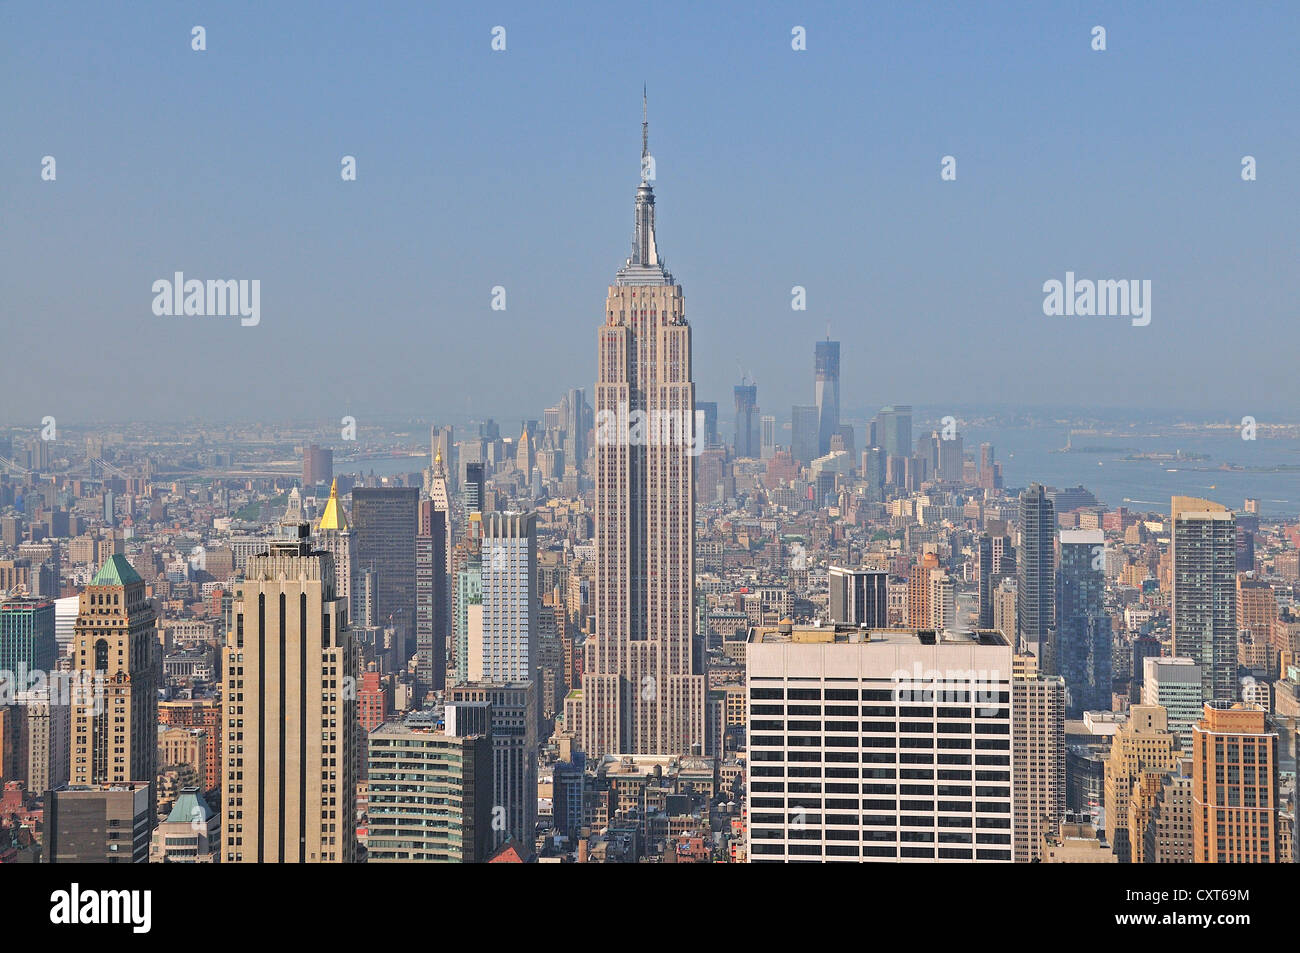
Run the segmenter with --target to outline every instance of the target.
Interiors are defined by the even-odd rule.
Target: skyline
[[[1284,274],[1293,245],[1295,123],[1282,43],[1295,11],[1251,9],[1221,24],[1205,9],[1171,23],[1111,6],[1054,10],[1029,25],[1013,12],[941,8],[953,31],[919,44],[907,30],[923,14],[891,7],[864,16],[815,6],[733,22],[722,13],[692,11],[697,30],[677,39],[645,34],[650,70],[584,38],[612,28],[618,13],[592,8],[556,22],[521,7],[484,17],[453,11],[430,32],[431,14],[400,3],[409,31],[378,20],[349,25],[246,6],[149,18],[73,6],[51,17],[5,10],[12,89],[12,147],[0,159],[12,211],[0,247],[11,268],[4,301],[8,342],[16,353],[42,353],[52,334],[83,344],[56,362],[20,362],[6,387],[6,418],[88,420],[102,390],[93,368],[103,352],[130,358],[116,390],[135,420],[159,420],[183,405],[197,418],[248,419],[273,404],[287,416],[425,414],[434,419],[544,406],[565,388],[595,381],[588,336],[600,302],[581,290],[600,286],[627,234],[625,190],[635,183],[636,94],[648,83],[664,238],[678,279],[691,286],[699,397],[726,407],[731,385],[752,370],[762,411],[782,418],[812,399],[813,343],[827,335],[842,343],[844,416],[872,403],[967,404],[977,389],[991,405],[1178,408],[1225,419],[1275,416],[1300,398]],[[154,316],[152,283],[175,273],[262,281],[261,322]],[[1077,276],[1152,281],[1152,323],[1043,315],[1043,282]],[[1102,117],[1085,154],[1034,123],[1063,115]],[[319,372],[343,352],[376,375],[341,373],[324,388]],[[184,116],[191,128],[153,148],[157,116]],[[57,47],[69,66],[48,76],[33,67]],[[486,388],[474,360],[488,349],[497,372]],[[1108,50],[1089,50],[1092,23],[1107,24]],[[832,90],[866,87],[871,98],[847,106]],[[792,22],[807,24],[808,50],[790,50]],[[339,179],[341,156],[357,157],[357,181]],[[491,52],[491,26],[507,26],[507,50]],[[1244,154],[1259,160],[1258,181],[1240,180]],[[206,28],[207,50],[190,50],[190,24]],[[942,156],[957,157],[957,181],[940,181]],[[57,158],[57,180],[40,180],[41,156]],[[807,311],[790,310],[793,286],[807,289]],[[454,75],[460,109],[438,99]],[[946,350],[962,360],[955,372],[938,373]],[[495,286],[507,291],[506,311],[490,309]],[[119,83],[111,95],[93,77],[102,71]]]

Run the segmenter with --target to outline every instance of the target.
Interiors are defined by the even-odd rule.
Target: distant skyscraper
[[[1174,496],[1171,505],[1172,532],[1170,549],[1173,573],[1171,616],[1174,655],[1194,659],[1201,667],[1203,700],[1227,704],[1237,699],[1236,546],[1235,517],[1225,507],[1207,500]]]
[[[978,628],[994,628],[993,581],[993,542],[990,534],[984,532],[976,540],[976,567],[978,594]]]
[[[795,460],[804,465],[809,465],[818,457],[819,415],[816,405],[794,405],[792,409],[792,420],[791,453]]]
[[[52,671],[58,651],[55,632],[55,605],[51,600],[41,598],[0,599],[0,678],[10,678],[23,683],[17,685],[16,690],[26,689],[29,685],[20,673],[24,670],[29,673]]]
[[[1055,580],[1054,549],[1056,522],[1053,506],[1042,485],[1034,483],[1019,498],[1019,519],[1021,543],[1017,558],[1017,632],[1026,649],[1038,657],[1041,670],[1046,674],[1056,674],[1057,670],[1050,643],[1055,620]]]
[[[1129,807],[1134,786],[1146,772],[1170,773],[1177,765],[1177,752],[1174,736],[1168,729],[1166,711],[1158,706],[1139,705],[1131,707],[1128,722],[1120,727],[1115,733],[1104,769],[1104,803],[1106,831],[1119,863],[1130,862],[1132,854],[1130,842]]]
[[[160,682],[160,650],[155,627],[155,613],[147,597],[145,583],[123,554],[110,555],[80,596],[80,605],[73,641],[73,669],[80,683],[74,695],[71,714],[70,775],[73,786],[145,782],[150,786],[149,809],[152,824],[157,762],[158,689]],[[93,692],[81,690],[93,685]]]
[[[1056,604],[1058,617],[1056,639],[1059,672],[1065,679],[1069,694],[1068,711],[1071,717],[1080,717],[1083,710],[1110,710],[1112,681],[1111,663],[1112,643],[1111,622],[1104,609],[1105,582],[1104,567],[1105,538],[1102,530],[1061,530],[1060,535],[1060,566],[1057,576]]]
[[[447,555],[448,539],[447,512],[438,508],[433,500],[422,500],[419,505],[419,528],[416,540],[416,643],[418,688],[425,692],[443,691],[446,679],[447,636],[450,630],[450,591],[447,572],[448,562]]]
[[[831,566],[828,571],[830,620],[834,623],[881,628],[888,627],[888,572],[863,569],[853,569]]]
[[[1143,660],[1144,672],[1141,702],[1146,705],[1159,705],[1167,711],[1167,726],[1175,736],[1176,744],[1185,756],[1191,756],[1193,728],[1204,715],[1201,669],[1193,659],[1174,657],[1149,657]]]
[[[734,387],[736,426],[734,445],[735,456],[739,458],[759,458],[761,450],[760,442],[759,409],[757,402],[757,386],[743,382]]]
[[[1014,679],[1011,686],[1012,724],[1012,773],[1015,862],[1025,863],[1040,859],[1043,835],[1056,831],[1066,806],[1065,721],[1065,681],[1059,677],[1035,675]]]
[[[818,409],[819,426],[818,435],[818,455],[824,455],[830,451],[831,438],[840,430],[840,341],[824,340],[815,343],[815,402]]]
[[[694,459],[683,442],[663,440],[647,445],[620,440],[598,443],[596,455],[595,516],[595,637],[587,639],[581,715],[573,711],[581,726],[568,721],[571,706],[566,705],[566,727],[578,730],[582,750],[596,757],[609,753],[658,754],[688,753],[705,745],[705,682],[702,659],[695,659],[694,540],[695,518]],[[694,386],[691,375],[691,330],[685,316],[682,290],[662,263],[656,242],[654,191],[647,177],[649,152],[643,123],[643,178],[637,191],[632,252],[608,292],[605,321],[598,333],[597,412],[618,414],[621,405],[651,415],[675,414],[694,427]],[[754,418],[747,455],[757,452],[757,422]]]
[[[333,481],[333,449],[323,448],[315,444],[311,444],[303,449],[303,487],[308,488]]]
[[[877,438],[886,456],[905,458],[913,453],[912,434],[912,409],[910,405],[884,406],[877,415]]]
[[[762,460],[769,460],[774,455],[776,447],[776,418],[771,415],[763,415],[760,419],[761,434],[760,451]]]
[[[358,674],[357,654],[347,623],[346,609],[335,588],[331,555],[312,550],[304,523],[296,540],[287,536],[271,541],[269,554],[250,557],[237,596],[234,622],[227,636],[224,658],[224,701],[237,706],[238,717],[226,720],[222,863],[351,862],[355,859],[355,792],[359,737],[355,693],[346,683]]]
[[[717,426],[718,416],[718,402],[702,402],[696,401],[696,411],[704,413],[704,447],[711,447],[720,445]]]
[[[418,527],[418,507],[420,491],[418,487],[356,487],[352,493],[353,551],[357,574],[371,570],[376,573],[376,624],[394,627],[400,654],[399,664],[405,664],[414,647],[416,538]]]
[[[466,512],[482,512],[485,488],[484,467],[483,463],[468,463],[465,468],[464,494]]]

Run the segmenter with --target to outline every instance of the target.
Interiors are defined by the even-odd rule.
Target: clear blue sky
[[[628,251],[639,156],[641,83],[648,83],[661,250],[683,289],[694,330],[697,396],[728,409],[740,366],[757,378],[762,409],[786,418],[791,403],[812,401],[812,344],[827,328],[843,344],[843,404],[862,409],[890,402],[1172,407],[1263,419],[1300,406],[1296,282],[1300,200],[1300,4],[922,3],[823,4],[7,3],[0,7],[0,312],[3,322],[0,421],[285,417],[392,414],[535,416],[570,386],[590,386],[606,287]],[[236,319],[154,316],[151,283],[180,269],[189,277],[261,279],[261,325],[243,329]],[[1043,282],[1070,270],[1082,277],[1151,279],[1152,322],[1043,316]],[[358,181],[340,181],[342,155],[357,156]],[[957,157],[957,181],[940,182],[940,157]],[[1259,181],[1241,181],[1241,156],[1256,156]],[[790,310],[791,286],[807,287],[808,311]],[[57,158],[57,181],[40,181],[41,156]],[[490,51],[492,26],[506,26],[507,52]],[[791,51],[792,26],[806,26],[808,51]],[[1107,52],[1090,50],[1093,25],[1107,28]],[[507,288],[507,311],[489,309],[492,286]],[[193,25],[206,27],[206,52],[189,49]]]

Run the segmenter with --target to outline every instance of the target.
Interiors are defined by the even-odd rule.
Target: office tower
[[[704,427],[704,447],[716,447],[720,445],[717,426],[718,412],[718,405],[716,401],[708,402],[697,401],[695,407],[697,412],[703,413]]]
[[[353,535],[348,522],[347,515],[337,495],[337,480],[332,480],[329,497],[316,528],[315,541],[318,549],[330,553],[333,558],[335,591],[348,610],[349,623],[360,624],[361,612],[353,603]]]
[[[42,598],[11,598],[0,601],[0,680],[13,679],[15,690],[26,689],[31,681],[26,673],[48,673],[53,670],[58,653],[55,632],[55,607],[52,601]]]
[[[323,448],[315,444],[310,444],[303,449],[303,476],[302,480],[304,488],[312,488],[318,485],[333,481],[333,449]]]
[[[491,739],[484,733],[459,736],[411,718],[406,724],[386,723],[368,735],[368,810],[367,863],[433,862],[466,863],[482,862],[489,854],[493,803]]]
[[[18,744],[16,754],[27,791],[38,796],[68,783],[70,771],[70,702],[72,698],[72,678],[70,673],[51,672],[45,685],[18,691],[14,694],[15,706],[8,712],[18,717]]]
[[[446,680],[447,635],[450,629],[450,593],[447,574],[448,559],[447,552],[448,533],[446,512],[436,508],[434,500],[422,500],[419,505],[419,527],[416,540],[416,616],[417,694],[442,691]]]
[[[1211,501],[1185,497],[1173,497],[1171,504],[1172,529],[1170,549],[1173,577],[1171,620],[1174,655],[1193,659],[1201,666],[1202,701],[1231,702],[1237,698],[1237,651],[1235,525],[1234,515],[1224,507]]]
[[[1152,636],[1138,636],[1132,639],[1130,649],[1130,701],[1136,703],[1147,703],[1144,699],[1145,661],[1149,658],[1161,656],[1162,645],[1159,639]]]
[[[1002,578],[993,594],[994,618],[994,628],[1003,633],[1014,644],[1016,637],[1017,583],[1015,578]]]
[[[926,553],[913,568],[908,581],[907,626],[922,629],[932,627],[933,616],[931,599],[932,595],[931,580],[932,573],[939,570],[939,561],[936,553]]]
[[[1168,773],[1174,770],[1177,762],[1177,750],[1173,734],[1168,729],[1166,711],[1158,706],[1139,705],[1131,707],[1129,721],[1116,731],[1105,766],[1104,783],[1104,805],[1107,837],[1120,863],[1131,862],[1128,813],[1133,787],[1144,772]]]
[[[481,512],[483,505],[485,486],[484,467],[482,463],[470,463],[465,466],[464,493],[464,499],[466,512]]]
[[[815,401],[818,411],[818,456],[824,455],[830,451],[831,438],[840,431],[840,342],[828,340],[815,343]]]
[[[79,611],[74,632],[72,666],[81,690],[73,693],[71,714],[70,781],[75,787],[143,782],[149,786],[149,823],[152,827],[157,750],[157,691],[160,680],[160,649],[154,627],[155,613],[146,596],[145,583],[122,554],[110,555],[80,596]]]
[[[993,538],[987,533],[983,533],[976,539],[975,565],[978,593],[978,610],[977,623],[979,628],[995,628],[994,617],[993,594],[994,590],[993,555]]]
[[[47,794],[44,819],[46,836],[44,856],[48,863],[148,863],[155,807],[153,795],[154,781],[122,781],[108,783],[64,786]]]
[[[1204,716],[1193,729],[1192,785],[1193,863],[1275,863],[1283,860],[1278,855],[1278,733],[1268,730],[1265,710],[1234,704],[1222,707],[1206,702]]]
[[[1110,620],[1104,609],[1105,581],[1103,556],[1105,548],[1104,532],[1097,530],[1062,530],[1059,535],[1060,559],[1056,590],[1057,631],[1056,638],[1058,671],[1064,676],[1068,690],[1068,711],[1071,718],[1080,717],[1083,710],[1110,710],[1112,703],[1112,637]]]
[[[1066,690],[1064,678],[1035,675],[1013,679],[1011,686],[1012,725],[1012,774],[1014,833],[1014,860],[1020,864],[1039,860],[1043,837],[1057,830],[1064,814],[1066,801],[1065,734]]]
[[[746,649],[748,705],[747,737],[751,764],[764,767],[748,784],[748,853],[750,862],[833,861],[1012,861],[1011,646],[996,632],[934,634],[918,630],[783,626],[753,628]],[[824,785],[807,782],[809,777],[825,777]]]
[[[567,395],[566,416],[562,424],[565,434],[563,449],[565,460],[576,468],[581,469],[587,454],[587,435],[591,427],[591,417],[590,408],[585,399],[585,391],[580,388],[571,388]]]
[[[956,600],[955,580],[944,570],[933,570],[930,575],[930,595],[929,600],[931,615],[929,626],[937,631],[943,631],[955,628],[957,624],[956,615]]]
[[[757,389],[755,384],[748,384],[743,381],[734,387],[736,426],[733,448],[736,458],[759,458],[761,453],[759,426],[759,409],[757,403]]]
[[[1236,569],[1240,572],[1253,571],[1255,567],[1255,533],[1248,527],[1242,525],[1239,518],[1236,528]]]
[[[1143,684],[1141,700],[1144,705],[1158,705],[1166,709],[1168,729],[1175,734],[1177,749],[1190,758],[1193,727],[1205,715],[1202,699],[1202,679],[1200,667],[1192,658],[1150,657],[1143,661]]]
[[[456,446],[454,440],[454,428],[450,425],[440,426],[435,424],[431,429],[431,447],[430,458],[436,468],[440,461],[443,466],[444,477],[447,473],[458,474],[456,451]]]
[[[467,681],[470,677],[470,632],[473,627],[478,640],[482,624],[482,567],[476,543],[474,552],[463,552],[455,573],[456,582],[453,623],[455,669],[455,684]]]
[[[1159,778],[1159,785],[1149,806],[1144,824],[1130,823],[1130,838],[1137,854],[1134,830],[1140,830],[1143,841],[1141,852],[1141,863],[1192,863],[1194,854],[1192,781],[1189,762],[1183,762],[1177,772],[1166,774],[1146,774],[1143,779]],[[1135,814],[1130,806],[1131,817]]]
[[[908,457],[913,453],[911,405],[884,406],[876,416],[877,439],[886,456],[892,456],[900,459]]]
[[[536,513],[495,512],[483,515],[482,524],[481,575],[481,618],[479,630],[469,625],[467,677],[469,681],[522,682],[536,677],[538,627],[537,616],[536,568],[537,562]]]
[[[352,493],[353,553],[357,574],[373,569],[376,580],[376,624],[395,628],[399,664],[404,665],[410,656],[413,645],[415,608],[415,556],[418,521],[419,487],[357,487]]]
[[[792,431],[791,442],[791,455],[802,465],[809,465],[818,457],[819,417],[816,405],[794,405],[792,409],[791,424]]]
[[[1048,674],[1056,674],[1058,669],[1050,643],[1055,622],[1055,580],[1054,549],[1056,526],[1054,507],[1043,486],[1035,482],[1019,498],[1020,545],[1017,557],[1017,632],[1026,647],[1038,657],[1043,671]]]
[[[250,557],[237,596],[234,621],[225,641],[223,699],[227,709],[224,760],[223,863],[279,862],[352,863],[355,857],[355,793],[358,739],[354,685],[357,657],[344,605],[335,588],[331,556],[311,549],[304,523],[297,537],[272,540],[269,553]]]
[[[1239,572],[1236,578],[1236,624],[1238,632],[1249,631],[1258,641],[1269,642],[1273,622],[1278,618],[1278,600],[1276,591],[1269,583],[1251,573]]]
[[[597,447],[595,501],[596,572],[594,600],[596,630],[587,643],[579,748],[595,757],[610,753],[649,754],[689,753],[704,746],[705,679],[694,646],[694,459],[683,442],[663,440],[647,446],[625,441],[604,442]],[[660,260],[655,234],[653,189],[644,175],[636,196],[633,252],[609,289],[605,324],[599,329],[597,412],[617,413],[620,405],[646,412],[651,419],[673,413],[690,428],[694,421],[694,387],[691,376],[691,330],[685,318],[682,290]],[[755,410],[747,415],[755,426],[749,456],[757,448]],[[648,153],[643,126],[643,156]]]
[[[448,732],[471,730],[481,734],[481,725],[472,720],[464,721],[460,714],[473,715],[465,706],[488,703],[493,764],[492,779],[493,803],[500,811],[494,813],[490,836],[493,847],[513,838],[525,859],[533,853],[536,833],[538,781],[537,762],[540,701],[535,680],[517,682],[469,682],[452,687],[448,693],[449,709],[456,709],[456,722],[449,722]]]
[[[830,619],[832,623],[880,628],[888,627],[888,572],[863,569],[853,569],[831,566],[828,571]]]
[[[764,415],[760,417],[761,433],[760,453],[763,460],[770,460],[776,451],[776,418],[771,415]]]

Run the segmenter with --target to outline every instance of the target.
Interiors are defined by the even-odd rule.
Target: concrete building
[[[152,780],[103,784],[64,786],[47,794],[44,819],[46,834],[44,857],[48,863],[148,863],[154,809]]]
[[[482,733],[482,725],[467,719],[471,714],[464,703],[489,704],[489,732],[492,748],[492,787],[495,806],[501,809],[499,816],[494,816],[490,838],[493,848],[513,838],[525,854],[532,854],[536,833],[538,778],[537,761],[540,702],[535,681],[505,683],[469,682],[452,687],[447,692],[448,709],[455,712],[455,717],[449,721],[448,731]]]
[[[363,572],[373,569],[376,575],[374,623],[395,629],[397,663],[403,666],[415,651],[416,575],[416,538],[418,530],[418,509],[420,490],[416,487],[356,487],[352,492],[352,518],[354,571],[359,581]]]
[[[1134,786],[1146,772],[1168,773],[1176,769],[1177,751],[1173,734],[1168,729],[1166,710],[1157,706],[1140,705],[1131,707],[1129,721],[1115,732],[1105,770],[1105,816],[1107,837],[1120,863],[1131,862],[1133,852],[1130,842],[1129,810]]]
[[[1036,676],[1013,679],[1011,686],[1012,720],[1012,781],[1014,826],[1013,831],[1014,859],[1018,864],[1041,859],[1040,849],[1045,838],[1057,830],[1066,809],[1065,722],[1066,706],[1066,686],[1062,677]]]
[[[472,863],[484,861],[490,849],[494,799],[491,740],[484,734],[447,734],[433,726],[387,723],[372,731],[368,738],[368,777],[369,781],[367,863],[435,862]]]
[[[481,623],[469,629],[468,680],[472,682],[523,682],[536,678],[539,633],[538,618],[536,512],[495,512],[484,514],[482,520],[481,579]]]
[[[1190,658],[1201,666],[1202,701],[1228,703],[1237,700],[1236,538],[1235,515],[1221,505],[1207,500],[1174,496],[1171,505],[1172,528],[1170,550],[1172,569],[1171,618],[1174,656]]]
[[[1052,647],[1056,619],[1054,550],[1056,531],[1055,509],[1046,488],[1039,484],[1032,484],[1019,498],[1020,545],[1017,554],[1017,600],[1016,625],[1019,638],[1027,649],[1039,658],[1044,674],[1058,674],[1058,667]]]
[[[1278,863],[1278,733],[1268,729],[1265,711],[1236,704],[1221,707],[1206,702],[1204,716],[1193,729],[1192,783],[1193,863]]]
[[[829,612],[831,622],[837,624],[865,626],[869,628],[885,628],[888,623],[888,572],[866,569],[850,569],[832,565],[828,570],[829,594]]]
[[[749,756],[748,855],[751,862],[831,861],[852,862],[1012,861],[1013,820],[1012,773],[1011,648],[999,632],[936,633],[931,630],[782,625],[753,629],[746,652]]]
[[[300,525],[298,538],[276,538],[268,555],[250,557],[236,600],[235,615],[224,654],[224,697],[225,709],[222,863],[278,862],[349,863],[355,859],[355,787],[358,762],[355,693],[347,688],[358,669],[356,649],[347,626],[347,610],[337,592],[331,556],[311,550],[306,523]]]
[[[1175,734],[1177,747],[1185,757],[1190,757],[1193,728],[1203,716],[1204,708],[1202,699],[1203,683],[1200,666],[1191,658],[1149,657],[1143,660],[1142,705],[1158,705],[1166,709],[1169,729]]]
[[[619,420],[638,410],[659,423],[660,439],[634,442],[630,436],[597,441],[595,473],[595,634],[586,641],[582,694],[570,700],[582,702],[580,748],[593,757],[609,753],[665,754],[701,752],[706,741],[704,661],[695,655],[695,507],[694,460],[685,438],[694,431],[694,387],[691,364],[691,328],[686,319],[682,289],[665,268],[656,242],[654,190],[644,175],[636,194],[633,251],[609,288],[603,326],[598,330],[597,433],[603,420]],[[663,421],[677,421],[678,438],[664,435]],[[643,135],[643,157],[649,154]]]

